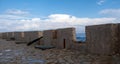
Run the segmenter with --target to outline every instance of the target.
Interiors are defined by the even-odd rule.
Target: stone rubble
[[[15,44],[15,42],[14,41],[10,41],[0,40],[0,64],[111,64],[109,63],[113,64],[111,62],[105,62],[111,60],[111,57],[112,56],[100,56],[96,55],[84,54],[80,53],[80,51],[74,50],[58,49],[52,49],[44,50],[36,49],[32,46],[26,46],[26,44]],[[113,60],[117,63],[113,63],[116,64],[120,64],[120,62],[117,61],[120,61],[120,60],[119,56],[117,59],[115,55],[112,59],[115,59]],[[106,59],[104,58],[109,58],[110,57],[110,59]]]

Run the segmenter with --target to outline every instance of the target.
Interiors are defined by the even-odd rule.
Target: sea
[[[77,41],[80,41],[85,42],[86,41],[86,37],[85,33],[76,33],[76,37]]]

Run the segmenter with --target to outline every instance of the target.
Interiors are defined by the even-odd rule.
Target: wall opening
[[[79,43],[85,43],[86,39],[86,34],[84,33],[76,33],[76,42]]]
[[[63,39],[63,48],[66,48],[66,39]]]

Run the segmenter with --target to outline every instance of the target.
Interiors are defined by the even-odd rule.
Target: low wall
[[[14,35],[15,41],[21,42],[25,42],[24,39],[24,32],[14,32]]]
[[[7,40],[12,40],[13,37],[14,39],[14,32],[8,32],[7,35]]]
[[[27,43],[36,39],[40,37],[42,37],[42,35],[43,35],[41,31],[27,31],[25,32],[24,33],[24,39],[26,43]],[[36,42],[41,43],[39,41]]]

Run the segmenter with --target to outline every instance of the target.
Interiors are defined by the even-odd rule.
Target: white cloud
[[[47,17],[46,19],[38,18],[31,18],[23,16],[17,15],[18,14],[14,15],[11,15],[7,13],[5,14],[0,14],[0,27],[3,27],[1,28],[0,29],[0,31],[20,31],[35,30],[40,30],[55,29],[60,28],[73,27],[77,28],[77,31],[80,32],[84,32],[84,27],[87,25],[101,24],[110,23],[114,23],[118,22],[116,21],[117,19],[113,17],[105,18],[107,17],[99,18],[81,18],[66,14],[52,14],[48,16]]]
[[[100,0],[96,3],[99,5],[101,5],[106,1],[104,0]]]
[[[65,14],[52,14],[48,16],[49,19],[47,20],[54,22],[71,22],[69,20],[73,19],[73,16]]]
[[[14,19],[18,20],[19,19],[23,19],[27,17],[22,16],[14,15],[2,14],[1,16],[0,14],[0,19],[12,19],[16,20]]]
[[[100,14],[105,15],[112,17],[120,17],[120,9],[105,9],[103,10],[102,11],[101,9]]]
[[[113,21],[116,21],[116,18],[77,18],[77,17],[65,14],[61,15],[63,14],[55,14],[55,17],[54,14],[50,15],[49,15],[47,19],[34,18],[25,20],[19,20],[21,21],[14,23],[18,25],[15,27],[14,26],[14,30],[24,30],[22,31],[29,30],[42,30],[53,29],[62,28],[71,27],[75,27],[81,30],[80,32],[84,32],[84,28],[83,27],[85,27],[87,25],[103,24],[108,23],[116,23]],[[81,27],[83,28],[79,28],[80,27]]]
[[[16,9],[8,9],[5,13],[12,15],[28,15],[29,13],[29,12]]]

